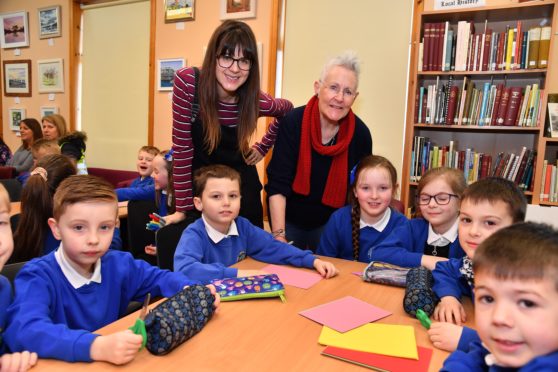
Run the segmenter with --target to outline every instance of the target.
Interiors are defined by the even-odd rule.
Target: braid
[[[353,252],[355,261],[358,261],[359,255],[359,249],[360,227],[360,206],[358,200],[354,199],[352,203],[351,215],[352,232]]]

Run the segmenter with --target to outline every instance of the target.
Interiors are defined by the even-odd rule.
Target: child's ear
[[[200,197],[194,197],[193,201],[194,203],[195,208],[199,211],[202,212],[202,206],[203,208],[202,202]]]
[[[58,240],[61,240],[60,230],[59,229],[57,221],[53,218],[49,218],[47,222],[48,222],[49,227],[50,227],[54,237]]]

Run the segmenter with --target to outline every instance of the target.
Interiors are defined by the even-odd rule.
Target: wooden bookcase
[[[486,0],[486,7],[446,10],[434,10],[434,0],[415,0],[412,31],[411,49],[403,166],[401,196],[403,202],[408,208],[413,206],[417,182],[411,182],[413,144],[415,136],[425,136],[441,147],[452,141],[456,142],[459,151],[468,148],[491,155],[494,160],[499,152],[512,152],[518,154],[524,146],[537,152],[532,191],[525,192],[530,203],[545,205],[558,205],[558,203],[541,202],[539,194],[541,188],[543,160],[555,163],[558,150],[558,139],[545,138],[545,121],[547,114],[547,99],[548,93],[558,93],[558,50],[556,33],[558,29],[558,0],[537,0],[520,3],[516,0]],[[474,22],[476,33],[482,33],[486,24],[496,32],[504,32],[507,26],[514,28],[519,20],[525,30],[540,24],[544,19],[551,28],[551,35],[548,67],[544,69],[488,71],[418,71],[419,63],[419,51],[425,23],[448,22],[456,32],[458,21]],[[415,103],[418,98],[418,89],[437,80],[447,82],[450,76],[460,88],[464,77],[473,81],[477,88],[486,82],[503,83],[507,86],[523,86],[536,83],[544,91],[541,97],[541,110],[538,125],[534,127],[427,124],[415,121]]]

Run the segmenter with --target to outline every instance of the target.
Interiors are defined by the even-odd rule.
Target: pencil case
[[[368,266],[364,269],[362,277],[364,281],[375,283],[401,287],[406,287],[406,276],[410,269],[378,261],[371,261]]]
[[[264,275],[220,279],[216,279],[211,282],[215,287],[217,292],[220,296],[222,302],[259,298],[279,297],[283,303],[286,301],[284,287],[279,278],[276,274],[266,274]]]
[[[196,285],[187,287],[173,296],[169,298],[151,310],[144,319],[147,336],[146,348],[154,355],[163,355],[168,353],[179,345],[192,337],[199,332],[212,317],[214,310],[213,305],[215,298],[207,287],[200,285]]]
[[[412,316],[416,316],[416,311],[421,308],[428,316],[432,315],[439,300],[438,298],[432,289],[433,283],[433,277],[431,271],[423,267],[416,267],[409,270],[406,279],[406,287],[403,305],[405,312]]]

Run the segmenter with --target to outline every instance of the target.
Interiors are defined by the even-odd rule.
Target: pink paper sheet
[[[343,333],[367,323],[373,322],[384,317],[391,315],[392,313],[377,307],[351,296],[347,296],[340,299],[309,309],[301,311],[299,314],[335,330]]]
[[[288,267],[276,265],[267,265],[261,270],[270,273],[274,273],[278,275],[282,283],[304,289],[307,289],[311,287],[321,280],[322,278],[319,274],[315,273],[311,273],[303,270],[290,268]]]

